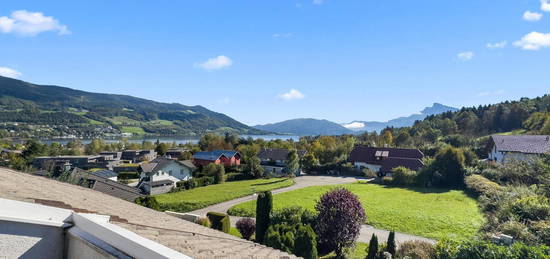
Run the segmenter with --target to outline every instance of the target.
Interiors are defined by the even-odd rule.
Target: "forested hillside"
[[[92,129],[90,134],[99,136],[105,133],[116,134],[123,133],[169,135],[198,135],[208,132],[233,132],[243,134],[259,134],[263,132],[243,124],[221,113],[217,113],[200,106],[187,106],[175,103],[170,104],[157,102],[125,95],[93,93],[57,86],[37,85],[5,77],[0,77],[0,120],[4,125],[4,129],[11,129],[15,126],[9,123],[16,123],[18,128],[30,134],[77,135],[85,128]],[[39,128],[39,132],[33,132],[32,128]]]

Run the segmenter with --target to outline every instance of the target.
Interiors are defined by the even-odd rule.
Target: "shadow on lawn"
[[[401,186],[397,186],[379,185],[384,188],[391,189],[404,189],[420,193],[426,193],[424,194],[435,193],[444,193],[449,192],[455,190],[462,190],[460,189],[445,188],[427,187],[421,187]]]
[[[282,180],[274,181],[275,182],[259,183],[253,184],[250,186],[256,186],[267,185],[274,184],[286,181],[289,179],[280,179]]]

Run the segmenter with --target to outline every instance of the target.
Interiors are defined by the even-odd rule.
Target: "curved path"
[[[330,185],[352,183],[362,178],[335,176],[301,176],[295,178],[295,184],[291,186],[283,188],[272,190],[272,194],[276,194],[291,191],[307,187],[314,186]],[[251,195],[239,198],[213,205],[197,210],[188,213],[198,215],[205,217],[208,212],[215,212],[226,213],[231,207],[247,201],[255,200],[257,195]],[[361,231],[357,241],[365,243],[369,243],[372,234],[376,234],[379,240],[387,240],[390,231],[375,228],[369,225],[362,225]],[[396,242],[401,243],[406,241],[417,240],[433,243],[437,242],[434,240],[422,237],[396,232],[395,234]],[[242,217],[231,216],[231,224],[234,228],[236,222]]]

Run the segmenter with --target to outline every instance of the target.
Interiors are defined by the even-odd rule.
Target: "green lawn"
[[[358,195],[368,217],[367,223],[379,228],[417,235],[435,239],[440,239],[445,237],[463,239],[472,237],[483,223],[484,219],[477,206],[476,200],[466,195],[463,191],[442,189],[414,188],[397,188],[373,184],[355,183],[354,184],[338,185],[346,188]],[[290,206],[300,206],[313,210],[316,202],[320,196],[336,186],[315,186],[279,194],[274,196],[274,210]],[[255,215],[255,200],[234,206],[229,211],[229,215],[250,216]]]
[[[123,133],[131,133],[137,135],[144,135],[145,133],[145,131],[140,127],[136,127],[124,126],[120,128]]]
[[[161,194],[155,196],[160,205],[162,210],[169,210],[181,212],[187,212],[202,208],[215,204],[263,191],[281,188],[293,185],[294,183],[293,179],[279,178],[273,178],[271,179],[262,179],[227,182],[223,184],[218,184],[172,193]]]

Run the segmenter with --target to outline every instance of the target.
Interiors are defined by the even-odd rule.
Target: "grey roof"
[[[258,157],[258,158],[262,159],[279,160],[285,161],[287,159],[289,151],[288,149],[279,149],[273,148],[275,149],[263,149],[259,152]],[[304,150],[297,150],[298,155],[299,157],[303,157],[306,153],[306,151]]]
[[[492,135],[489,144],[489,148],[492,149],[493,145],[496,146],[497,151],[502,152],[516,152],[532,154],[542,154],[550,151],[550,135]]]
[[[239,154],[237,151],[229,150],[214,150],[216,151],[198,152],[193,155],[193,159],[197,159],[210,161],[214,161],[220,158],[222,155],[228,158],[230,158]]]
[[[91,172],[90,174],[100,177],[105,178],[109,178],[118,176],[118,174],[117,173],[110,170],[98,170],[100,171]]]
[[[189,160],[181,161],[177,161],[169,158],[161,157],[157,157],[149,163],[144,163],[140,165],[143,172],[147,173],[151,172],[155,172],[162,169],[164,167],[170,163],[175,162],[192,170],[196,169],[195,165],[190,161]]]

